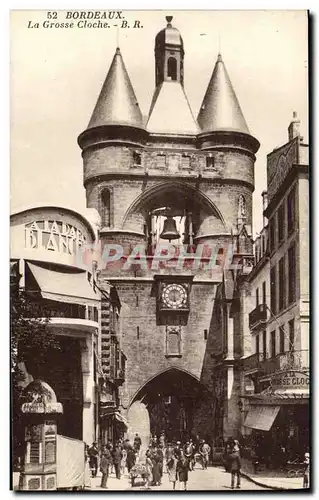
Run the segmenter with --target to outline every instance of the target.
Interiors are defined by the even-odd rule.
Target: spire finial
[[[119,51],[120,49],[120,33],[118,25],[117,27],[116,43],[116,45],[117,49],[115,50]]]
[[[166,16],[166,20],[168,24],[169,25],[170,25],[173,18],[173,16]]]

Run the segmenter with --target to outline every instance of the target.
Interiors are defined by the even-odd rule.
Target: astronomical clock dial
[[[185,289],[182,285],[178,284],[168,284],[163,288],[162,295],[162,300],[164,307],[171,309],[181,309],[186,308],[187,304],[187,293]]]

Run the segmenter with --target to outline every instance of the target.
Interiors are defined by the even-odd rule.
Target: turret
[[[221,55],[219,54],[199,112],[197,120],[201,131],[199,138],[200,144],[202,149],[208,149],[222,144],[226,146],[227,144],[240,147],[241,149],[245,149],[252,155],[256,153],[259,148],[259,143],[255,138],[251,136],[245,119]]]
[[[147,130],[153,134],[161,134],[177,136],[195,136],[198,132],[198,127],[193,115],[187,98],[184,89],[184,57],[185,53],[182,38],[178,29],[172,26],[171,22],[173,18],[172,16],[166,16],[167,26],[156,35],[155,42],[155,80],[156,86],[150,108],[147,124]]]
[[[143,123],[142,114],[119,48],[117,48],[90,120],[87,129],[79,135],[78,142],[83,151],[89,147],[120,141],[127,143],[141,146],[144,143],[146,135]]]

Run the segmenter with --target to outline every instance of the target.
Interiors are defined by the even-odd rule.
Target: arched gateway
[[[129,431],[129,438],[132,439],[137,431],[141,437],[143,444],[148,445],[150,434],[154,433],[158,435],[164,430],[169,440],[183,440],[196,433],[196,428],[194,424],[194,420],[203,400],[207,399],[206,389],[197,378],[186,371],[178,368],[168,368],[148,380],[137,392],[133,397],[128,413]]]

